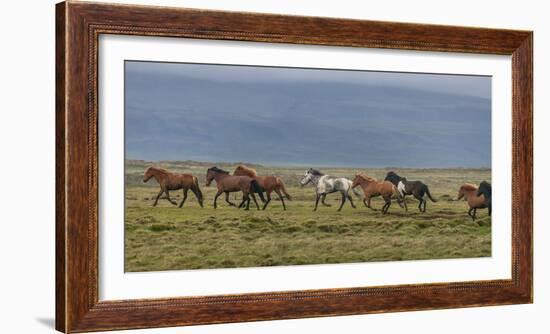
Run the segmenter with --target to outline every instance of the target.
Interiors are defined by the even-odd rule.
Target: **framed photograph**
[[[77,2],[59,2],[56,10],[56,328],[63,333],[373,313],[527,303],[533,301],[532,200],[532,72],[532,32],[462,27]]]

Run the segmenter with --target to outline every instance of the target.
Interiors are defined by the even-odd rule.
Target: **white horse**
[[[349,192],[351,189],[358,197],[362,196],[354,189],[352,189],[352,181],[343,177],[335,177],[323,174],[317,170],[310,168],[305,174],[300,183],[304,186],[309,183],[311,183],[315,186],[316,196],[315,206],[313,211],[316,211],[320,200],[323,205],[330,206],[330,204],[325,203],[326,195],[332,193],[339,191],[343,197],[338,211],[341,211],[347,197],[353,209],[355,206]]]

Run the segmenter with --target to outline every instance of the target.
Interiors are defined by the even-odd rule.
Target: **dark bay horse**
[[[478,187],[472,184],[465,183],[461,186],[458,193],[458,200],[464,198],[467,202],[469,206],[468,214],[474,221],[476,217],[476,213],[477,209],[487,208],[486,201],[484,195],[477,196],[478,191]]]
[[[281,178],[274,176],[258,176],[255,170],[251,168],[247,167],[243,165],[238,165],[235,169],[233,175],[238,176],[248,176],[256,180],[259,184],[265,191],[267,200],[262,209],[264,211],[271,200],[271,194],[274,190],[282,203],[283,209],[286,210],[284,198],[285,197],[289,200],[291,200],[291,196],[287,192],[284,184]]]
[[[250,177],[246,176],[238,176],[230,175],[228,172],[217,167],[212,167],[207,170],[206,179],[206,186],[209,186],[214,179],[218,190],[214,199],[214,208],[217,209],[217,198],[223,193],[225,193],[225,199],[228,204],[232,206],[237,206],[229,200],[229,193],[234,192],[241,191],[243,195],[243,198],[239,208],[246,203],[246,210],[249,210],[250,200],[250,196],[254,201],[258,210],[260,209],[254,195],[257,191],[263,203],[265,203],[265,199],[263,195],[264,190],[257,181]]]
[[[485,204],[487,207],[489,216],[491,216],[492,206],[491,200],[492,196],[492,189],[491,184],[483,180],[480,184],[476,195],[479,196],[483,195],[485,199]]]
[[[401,177],[394,172],[390,170],[387,174],[384,180],[393,183],[397,188],[403,199],[403,203],[407,212],[408,210],[406,203],[404,199],[406,195],[412,195],[420,202],[418,208],[420,212],[426,212],[426,207],[427,201],[425,197],[426,195],[433,202],[438,202],[431,195],[429,189],[427,185],[420,181],[409,181],[405,178]]]
[[[371,207],[371,198],[374,197],[380,196],[384,199],[385,203],[382,209],[382,213],[385,214],[387,213],[391,204],[391,199],[396,198],[399,205],[403,207],[402,203],[402,199],[400,194],[395,186],[391,182],[387,181],[378,181],[375,179],[361,173],[357,173],[353,179],[352,188],[359,186],[361,187],[363,191],[365,196],[363,200],[365,206],[373,210],[377,210]]]
[[[176,206],[178,204],[170,198],[169,191],[183,189],[183,198],[179,206],[181,208],[186,200],[188,191],[190,188],[196,197],[201,207],[203,207],[203,195],[200,189],[197,177],[190,174],[181,174],[169,172],[168,170],[158,167],[151,166],[146,171],[143,178],[143,182],[146,182],[153,177],[156,179],[159,184],[161,189],[154,202],[153,206],[156,206],[161,195],[165,193],[168,201]]]

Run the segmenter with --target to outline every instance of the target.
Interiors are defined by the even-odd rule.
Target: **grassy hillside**
[[[428,184],[431,192],[438,199],[437,203],[428,202],[426,213],[419,213],[415,199],[408,198],[408,213],[393,203],[387,216],[366,208],[358,197],[353,197],[358,209],[352,209],[348,202],[340,213],[336,211],[340,198],[335,194],[328,197],[332,207],[321,207],[313,213],[314,188],[310,186],[300,187],[298,183],[306,168],[254,166],[261,175],[277,175],[283,178],[293,201],[287,201],[287,211],[283,211],[280,203],[275,196],[266,211],[244,211],[228,206],[220,196],[217,210],[213,209],[212,202],[216,189],[214,183],[209,187],[204,187],[205,169],[214,165],[232,172],[236,164],[219,163],[215,164],[189,161],[177,162],[171,161],[154,163],[176,172],[192,173],[198,177],[205,197],[205,207],[201,209],[191,192],[183,208],[178,208],[164,199],[160,200],[157,207],[151,207],[159,188],[154,179],[145,185],[142,181],[143,172],[152,163],[143,161],[127,161],[126,169],[125,271],[141,271],[309,264],[478,257],[491,256],[491,221],[485,210],[478,210],[478,219],[474,223],[467,215],[467,203],[455,200],[459,186],[464,182],[478,183],[482,180],[490,180],[491,174],[489,169],[392,169],[411,180],[421,180]],[[320,168],[325,173],[352,178],[357,169],[335,168]],[[388,169],[360,169],[367,174],[382,180]],[[180,202],[182,197],[181,191],[173,191],[170,196]],[[373,207],[381,208],[384,201],[378,198],[373,201]],[[241,195],[231,195],[231,201],[238,202]]]

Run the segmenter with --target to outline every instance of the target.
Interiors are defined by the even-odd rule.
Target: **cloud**
[[[180,65],[131,62],[126,66],[126,141],[128,158],[152,160],[173,160],[244,161],[268,164],[355,166],[450,167],[488,167],[491,160],[491,110],[490,91],[481,97],[465,92],[464,86],[472,87],[466,78],[480,86],[490,85],[490,77],[432,76],[412,74],[353,72],[354,79],[345,71],[318,71],[304,70],[225,66]],[[362,82],[359,74],[368,76]]]
[[[412,89],[488,98],[491,94],[491,76],[417,73],[347,70],[313,69],[282,67],[231,65],[157,62],[135,61],[126,61],[126,72],[150,76],[170,76],[188,80],[195,79],[231,83],[271,84],[276,82],[281,83],[353,83],[357,85],[395,87],[400,87]]]

